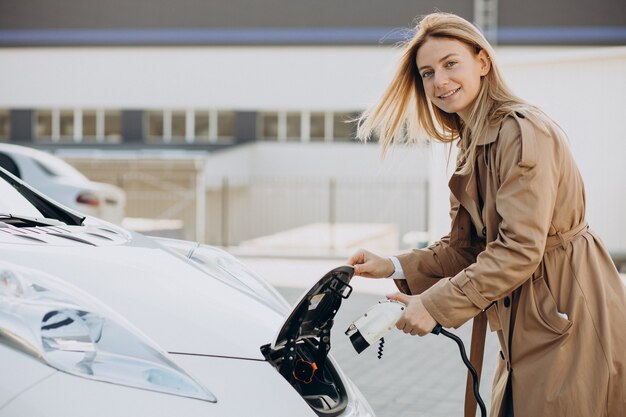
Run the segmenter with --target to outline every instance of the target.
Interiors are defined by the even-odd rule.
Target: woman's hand
[[[390,259],[381,257],[363,249],[361,249],[351,256],[347,262],[347,264],[354,267],[354,274],[360,276],[368,278],[387,278],[395,272],[395,268],[392,261]]]
[[[398,301],[406,305],[406,311],[396,324],[397,328],[408,334],[423,336],[429,334],[437,324],[436,320],[429,313],[424,306],[419,295],[410,296],[402,293],[396,293],[387,296],[388,299]]]

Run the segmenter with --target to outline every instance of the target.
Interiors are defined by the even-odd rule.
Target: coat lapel
[[[459,202],[468,212],[474,224],[480,233],[484,225],[479,206],[478,184],[475,169],[469,174],[458,174],[458,168],[452,176],[449,182],[449,189]],[[497,139],[501,124],[489,126],[487,132],[478,142],[479,149],[477,155],[480,158],[484,151],[484,146],[493,142]]]
[[[456,197],[460,204],[469,214],[475,224],[482,224],[478,207],[478,196],[476,188],[475,173],[462,175],[455,172],[449,182],[449,187],[454,196]]]

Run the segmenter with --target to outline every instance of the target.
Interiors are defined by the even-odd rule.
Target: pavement
[[[429,335],[424,337],[410,336],[394,329],[386,336],[382,359],[377,358],[378,346],[372,346],[358,355],[344,332],[352,321],[358,318],[370,307],[387,294],[397,291],[392,281],[367,279],[357,277],[351,281],[355,291],[343,303],[335,319],[335,324],[331,333],[331,354],[339,365],[364,394],[379,417],[463,417],[463,404],[467,372],[459,353],[457,345],[451,340],[442,336]],[[290,303],[294,304],[307,289],[327,272],[345,261],[341,259],[307,259],[251,258],[239,258],[275,286]],[[498,358],[499,347],[495,335],[488,332],[485,353],[482,382],[480,392],[485,403],[489,409],[491,383]],[[459,336],[469,349],[471,325],[467,324],[452,332]]]
[[[385,338],[383,358],[377,359],[377,346],[372,346],[358,355],[344,332],[352,322],[386,295],[398,291],[391,280],[357,278],[350,281],[355,290],[343,303],[335,318],[335,324],[331,333],[331,354],[342,369],[364,394],[379,417],[463,417],[463,404],[467,371],[462,361],[456,343],[443,336],[428,335],[423,337],[410,336],[394,329]],[[241,260],[270,282],[292,305],[318,280],[327,272],[345,262],[343,258],[296,258],[266,257],[260,258],[239,256]],[[486,341],[480,393],[489,410],[492,381],[499,355],[499,345],[495,334],[488,331]],[[469,350],[471,322],[451,331],[460,337]],[[626,275],[621,275],[626,285]]]

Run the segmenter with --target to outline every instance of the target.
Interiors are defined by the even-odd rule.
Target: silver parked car
[[[374,416],[371,407],[329,354],[329,340],[333,319],[343,299],[349,295],[352,267],[338,267],[321,278],[293,308],[270,285],[225,251],[191,242],[142,236],[98,219],[84,216],[61,206],[0,168],[0,370],[0,417],[168,416],[336,416],[341,417]]]
[[[91,216],[98,217],[116,224],[121,224],[125,214],[126,197],[124,192],[121,188],[109,184],[91,181],[76,169],[61,159],[48,153],[30,148],[11,144],[0,144],[0,166],[60,203],[72,209],[77,210]]]

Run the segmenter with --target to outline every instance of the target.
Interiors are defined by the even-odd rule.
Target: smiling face
[[[417,52],[416,57],[416,62],[426,95],[433,105],[447,113],[457,113],[463,120],[467,121],[471,107],[480,90],[481,78],[490,71],[490,61],[484,49],[477,53],[468,45],[455,39],[447,38],[431,38],[427,39]]]

